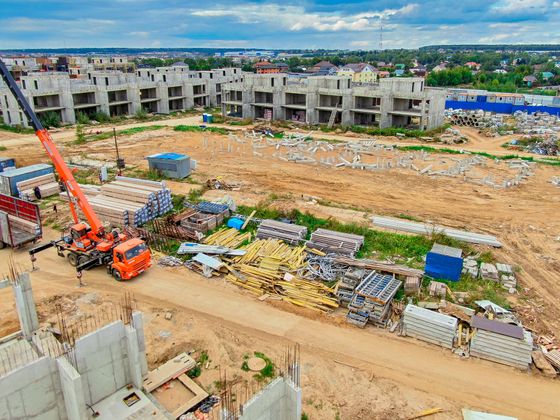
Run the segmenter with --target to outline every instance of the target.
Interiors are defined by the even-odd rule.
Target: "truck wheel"
[[[77,258],[77,266],[79,266],[86,262],[87,260],[88,262],[88,258],[85,256],[81,256]]]
[[[112,274],[115,280],[119,281],[123,281],[121,273],[116,269],[113,269],[112,272]]]
[[[71,266],[76,267],[78,264],[78,257],[77,255],[73,253],[69,253],[67,256],[68,262],[69,262]]]

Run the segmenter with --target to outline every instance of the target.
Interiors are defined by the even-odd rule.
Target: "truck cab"
[[[120,244],[113,249],[113,263],[109,266],[110,272],[117,281],[128,280],[140,274],[152,265],[151,258],[151,253],[148,247],[144,241],[138,238],[133,238]]]

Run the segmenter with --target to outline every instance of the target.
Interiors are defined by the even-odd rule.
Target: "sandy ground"
[[[90,271],[85,275],[86,287],[77,289],[72,267],[62,263],[55,253],[45,253],[39,257],[38,270],[32,273],[33,286],[42,322],[52,319],[52,305],[54,301],[62,302],[69,313],[85,313],[107,301],[118,301],[125,290],[133,294],[139,309],[145,312],[149,362],[151,367],[182,351],[208,350],[211,361],[209,368],[204,370],[199,381],[208,388],[219,376],[219,371],[227,370],[229,376],[244,376],[240,368],[244,354],[260,351],[279,362],[286,346],[299,341],[302,352],[302,380],[304,409],[312,419],[334,419],[338,412],[340,419],[384,419],[407,418],[424,409],[441,406],[446,411],[432,418],[439,419],[460,419],[460,407],[469,407],[518,416],[522,419],[538,419],[555,418],[560,412],[560,402],[556,397],[560,389],[558,382],[477,359],[463,360],[447,351],[410,339],[395,336],[372,327],[362,330],[345,324],[341,314],[319,316],[300,311],[294,313],[292,307],[262,302],[219,280],[208,280],[185,269],[164,269],[157,266],[132,282],[116,283],[101,269]],[[14,303],[9,290],[0,290],[0,313],[4,321],[13,318]],[[31,267],[24,250],[14,253],[21,269]],[[3,262],[11,251],[3,249],[0,253]],[[172,321],[164,320],[164,314],[169,311],[173,313]]]
[[[560,389],[557,382],[478,360],[464,360],[433,347],[372,329],[364,331],[352,328],[335,316],[317,319],[288,307],[276,307],[260,302],[219,281],[208,281],[188,271],[155,268],[138,280],[123,285],[115,283],[100,270],[86,273],[86,290],[77,290],[71,268],[62,265],[54,253],[45,252],[39,259],[40,270],[33,274],[35,292],[40,300],[52,296],[96,292],[109,301],[125,290],[131,290],[150,321],[147,326],[150,343],[150,362],[155,363],[176,352],[207,348],[212,359],[240,374],[239,368],[244,352],[261,351],[279,359],[286,344],[297,341],[302,345],[304,409],[313,419],[334,418],[338,412],[341,419],[405,418],[423,409],[441,405],[447,412],[432,418],[460,418],[460,407],[469,406],[526,418],[552,418],[560,413],[557,396]],[[164,129],[119,139],[120,149],[127,163],[146,168],[145,155],[159,151],[187,153],[199,163],[194,179],[202,182],[211,177],[221,176],[240,185],[239,191],[226,191],[239,203],[271,202],[287,208],[295,207],[323,216],[366,223],[372,214],[396,215],[404,213],[426,221],[496,235],[505,247],[493,251],[499,260],[518,266],[522,295],[512,298],[512,305],[523,314],[525,323],[539,332],[560,336],[560,286],[560,219],[557,215],[560,198],[559,190],[549,183],[550,177],[560,175],[560,168],[538,165],[533,176],[519,187],[501,190],[465,182],[456,178],[434,178],[396,170],[373,172],[299,164],[273,159],[267,154],[261,159],[242,147],[229,153],[219,145],[225,142],[223,136],[194,133],[179,133]],[[28,164],[47,160],[35,137],[0,134],[0,144],[8,145],[8,151],[2,152]],[[68,144],[74,133],[67,130],[52,135],[65,156],[84,156],[97,159],[115,159],[111,140],[96,142],[77,148]],[[470,144],[453,147],[496,153],[509,153],[500,146],[506,139],[481,137],[473,130],[461,128],[469,136]],[[8,291],[0,291],[0,328],[6,332],[16,326]],[[175,193],[185,193],[199,186],[188,183],[169,183]],[[146,124],[196,124],[200,117],[190,117],[184,121],[170,120]],[[211,369],[202,378],[202,383],[211,384],[217,378],[216,369]],[[174,310],[173,322],[162,320],[162,312]],[[163,340],[160,335],[161,330],[171,331],[171,337]],[[209,191],[207,197],[219,197],[223,192]],[[25,255],[18,251],[17,256],[25,267]],[[5,270],[6,258],[1,258],[0,273]],[[205,147],[202,139],[206,136],[212,146]],[[383,139],[390,144],[397,139]]]

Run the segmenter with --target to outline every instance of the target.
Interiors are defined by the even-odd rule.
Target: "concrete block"
[[[24,401],[20,392],[17,392],[12,394],[8,400],[8,404],[10,415],[8,418],[19,418],[24,419],[26,416],[24,405]]]
[[[58,381],[58,377],[54,376],[54,378],[50,375],[44,377],[29,384],[21,390],[21,395],[25,404],[26,415],[32,417],[48,411],[57,408],[55,385],[53,379]]]
[[[10,418],[10,416],[8,406],[7,398],[0,398],[0,418],[2,419],[6,419]]]
[[[129,380],[130,376],[128,368],[128,358],[124,358],[113,363],[113,373],[115,382],[117,388],[121,388],[127,385],[132,381]]]
[[[83,375],[83,378],[88,381],[90,392],[91,401],[88,401],[86,397],[86,403],[93,405],[114,392],[118,389],[115,382],[115,378],[113,374],[113,364],[110,364],[100,367],[88,372],[87,375]]]
[[[63,420],[69,417],[63,415],[66,413],[61,413],[56,406],[36,416],[28,416],[27,419],[48,420]]]
[[[124,337],[124,324],[120,321],[116,321],[111,323],[96,331],[95,334],[97,334],[98,342],[101,348],[109,345],[113,342],[116,342]]]
[[[81,337],[75,342],[75,350],[77,358],[84,357],[88,354],[97,352],[99,347],[99,343],[96,332],[92,332]]]
[[[65,410],[70,420],[87,420],[87,415],[81,378],[78,372],[74,368],[64,357],[60,357],[57,361],[64,403]]]
[[[130,375],[130,381],[138,388],[142,388],[142,368],[140,364],[139,357],[139,353],[137,337],[136,330],[130,326],[126,326],[127,346],[127,352],[129,365]]]
[[[90,372],[94,370],[112,363],[113,359],[112,360],[111,347],[102,347],[95,353],[89,355],[86,360],[87,372]]]

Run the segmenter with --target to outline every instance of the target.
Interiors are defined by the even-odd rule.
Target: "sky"
[[[426,45],[442,44],[527,43],[560,43],[560,0],[378,0],[372,1],[350,0],[273,0],[269,1],[229,0],[0,0],[0,49],[96,47],[171,48],[213,47],[217,48],[332,49],[379,49],[381,32],[383,48],[414,48]]]

